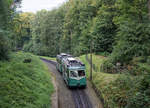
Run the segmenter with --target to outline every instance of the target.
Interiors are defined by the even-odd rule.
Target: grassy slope
[[[18,52],[20,53],[15,53],[11,54],[11,58],[8,63],[8,61],[0,61],[0,108],[49,108],[51,103],[50,98],[51,95],[53,91],[53,87],[50,79],[50,75],[48,71],[48,68],[41,62],[39,58],[28,53],[24,53]],[[23,63],[23,60],[26,58],[32,58],[32,62],[30,63]]]
[[[144,92],[148,90],[147,86],[143,85],[143,82],[148,85],[149,79],[149,78],[148,74],[145,74],[146,76],[147,77],[143,76],[141,72],[143,71],[143,73],[150,72],[150,66],[149,68],[150,60],[147,60],[147,63],[141,63],[138,61],[133,64],[135,64],[139,67],[137,69],[137,66],[134,72],[134,73],[138,74],[134,76],[128,73],[120,74],[112,74],[104,73],[100,71],[100,65],[101,65],[103,60],[108,59],[102,56],[94,55],[93,56],[93,62],[98,68],[99,71],[95,72],[93,70],[93,82],[96,87],[104,100],[104,107],[107,108],[141,108],[141,106],[144,108],[149,108],[150,105],[148,100],[150,99],[148,95]],[[86,61],[85,56],[86,55],[84,55],[79,58],[86,64],[87,71],[87,75],[89,78],[89,73],[90,67],[89,63]],[[143,96],[143,92],[145,93]],[[142,88],[142,92],[141,90]],[[148,79],[145,79],[146,78]]]

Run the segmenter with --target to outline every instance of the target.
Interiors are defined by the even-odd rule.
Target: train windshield
[[[85,71],[83,70],[78,70],[78,73],[79,77],[85,76]]]
[[[70,76],[73,77],[80,77],[85,76],[85,71],[83,70],[78,70],[74,71],[70,71]]]
[[[78,75],[77,71],[70,71],[70,76],[73,77],[78,77]]]

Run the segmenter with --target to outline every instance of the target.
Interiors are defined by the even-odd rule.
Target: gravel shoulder
[[[53,80],[53,82],[56,92],[53,94],[52,99],[52,108],[76,108],[76,107],[72,93],[75,91],[70,89],[66,86],[66,85],[61,75],[57,70],[55,64],[56,66],[56,62],[53,62],[48,60],[42,59],[42,61],[46,63],[50,71],[51,73],[52,71],[52,76],[55,77],[51,80]],[[87,82],[87,88],[83,90],[82,90],[86,96],[87,100],[91,103],[91,108],[103,108],[101,101],[99,99],[93,89],[92,86],[88,80]],[[55,104],[58,103],[58,105]]]

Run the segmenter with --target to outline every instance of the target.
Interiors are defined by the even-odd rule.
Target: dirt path
[[[61,75],[56,69],[56,62],[43,59],[41,60],[46,63],[48,67],[56,79],[55,79],[57,87],[58,95],[58,108],[103,108],[101,103],[97,96],[96,95],[93,89],[92,88],[91,84],[87,81],[87,88],[85,89],[69,89],[67,88],[65,83]]]

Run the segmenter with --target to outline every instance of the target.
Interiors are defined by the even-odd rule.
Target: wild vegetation
[[[95,59],[94,62],[97,66],[99,72],[93,74],[93,82],[101,94],[104,101],[104,106],[111,108],[140,108],[142,107],[149,108],[149,93],[150,91],[149,86],[150,86],[148,81],[150,76],[149,73],[150,72],[148,63],[150,54],[150,46],[149,48],[150,34],[149,30],[150,25],[148,4],[147,0],[94,0],[71,0],[59,8],[51,11],[41,11],[36,14],[34,22],[40,22],[38,23],[34,23],[33,31],[34,37],[32,41],[34,49],[30,51],[36,54],[42,55],[53,56],[61,52],[67,52],[76,56],[89,53],[91,46],[93,53],[107,55],[107,59],[100,58]],[[87,71],[89,67],[86,61],[82,60],[87,64]],[[89,73],[86,74],[89,76]],[[37,45],[34,43],[38,43]]]
[[[99,94],[99,99],[100,97],[103,101],[104,105],[105,108],[148,108],[150,107],[149,104],[150,94],[149,96],[150,91],[149,86],[150,88],[149,78],[150,80],[150,75],[149,70],[150,72],[150,68],[145,62],[144,64],[142,63],[141,65],[140,61],[136,60],[137,61],[138,69],[136,66],[136,71],[132,72],[139,75],[134,75],[134,76],[129,72],[128,72],[120,74],[104,73],[106,72],[101,71],[101,67],[104,61],[109,58],[106,57],[93,54],[93,64],[95,65],[95,69],[93,69],[93,78],[92,82],[95,87],[98,94]],[[85,55],[80,56],[80,58],[84,63],[85,63],[87,72],[87,78],[91,77],[90,76],[90,65],[88,61],[87,60]],[[119,72],[121,72],[123,71],[118,68]],[[148,74],[145,74],[145,72],[148,72]],[[90,56],[87,57],[90,58]],[[108,70],[111,71],[111,69]],[[142,73],[143,71],[144,73],[144,74]]]
[[[35,14],[31,13],[17,13],[13,4],[20,2],[21,1],[14,2],[11,0],[0,0],[0,60],[9,60],[9,53],[12,49],[12,51],[21,50],[42,56],[49,56],[53,57],[57,54],[61,52],[65,52],[77,56],[90,53],[90,49],[92,49],[92,52],[98,55],[104,55],[108,57],[97,58],[99,57],[94,55],[94,63],[97,68],[97,72],[94,73],[94,78],[93,82],[97,88],[102,94],[102,98],[104,99],[104,103],[105,107],[112,108],[150,108],[150,85],[149,81],[150,77],[150,68],[149,70],[150,60],[150,0],[70,0],[58,8],[50,11],[42,10]],[[87,70],[89,70],[89,63],[82,56],[81,58],[87,66]],[[89,77],[89,72],[87,74]]]

